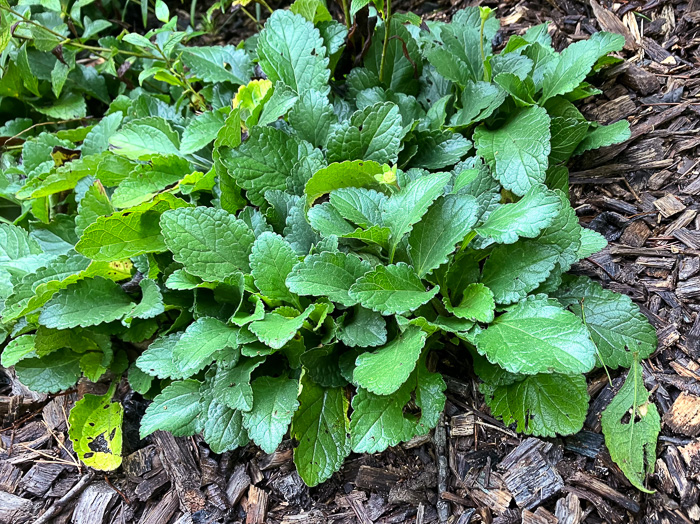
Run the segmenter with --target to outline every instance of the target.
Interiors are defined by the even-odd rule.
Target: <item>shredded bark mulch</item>
[[[648,483],[654,494],[643,494],[632,488],[608,454],[601,435],[600,414],[624,380],[624,373],[613,375],[612,386],[602,370],[589,376],[590,409],[583,432],[560,440],[521,437],[489,415],[464,354],[445,352],[435,355],[437,367],[446,374],[448,397],[443,423],[432,433],[377,455],[351,455],[342,470],[322,486],[307,489],[293,468],[291,441],[270,456],[252,446],[220,455],[212,454],[199,437],[175,438],[161,431],[140,442],[137,423],[147,404],[124,384],[118,393],[126,408],[124,464],[119,471],[107,475],[79,466],[67,437],[67,412],[90,385],[64,395],[44,396],[27,391],[8,371],[0,371],[0,523],[76,523],[203,524],[216,522],[338,524],[429,523],[558,524],[643,522],[679,524],[700,521],[700,238],[700,99],[700,0],[682,1],[638,0],[606,6],[591,0],[559,0],[546,3],[525,0],[494,5],[502,21],[501,42],[535,24],[551,20],[555,45],[560,49],[601,29],[624,34],[626,62],[604,71],[596,80],[604,94],[579,106],[588,118],[608,124],[624,118],[632,124],[632,138],[624,144],[577,159],[571,167],[571,198],[581,222],[608,238],[609,248],[577,265],[573,272],[592,276],[609,288],[631,296],[658,331],[659,350],[643,364],[645,383],[664,418],[655,470]],[[444,20],[467,3],[399,2],[398,8]],[[217,38],[228,42],[255,28],[237,16]]]

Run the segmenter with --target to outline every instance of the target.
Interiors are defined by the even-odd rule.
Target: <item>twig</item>
[[[33,524],[47,524],[62,511],[64,507],[81,493],[93,479],[95,474],[93,471],[88,471],[71,490],[58,500],[42,515]]]
[[[444,413],[441,413],[438,424],[435,429],[433,438],[437,459],[438,472],[437,487],[439,495],[447,490],[448,461],[446,455],[446,434]],[[440,524],[448,522],[450,510],[449,502],[439,498],[436,504]]]
[[[104,475],[104,479],[108,486],[116,492],[124,501],[127,505],[131,505],[131,501],[129,499],[123,492],[113,485],[107,476],[108,475]]]

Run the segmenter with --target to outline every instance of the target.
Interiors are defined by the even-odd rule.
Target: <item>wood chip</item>
[[[682,391],[674,403],[671,409],[664,417],[664,423],[674,432],[693,437],[700,435],[700,397]]]
[[[450,437],[466,437],[474,435],[475,417],[473,413],[467,413],[451,417],[450,422]]]
[[[567,480],[571,483],[585,488],[609,500],[633,513],[637,513],[641,510],[639,504],[635,501],[617,491],[605,483],[581,471],[577,471]]]
[[[636,51],[639,47],[630,31],[620,19],[613,13],[607,9],[603,8],[599,3],[594,0],[589,0],[594,14],[602,29],[609,32],[617,33],[625,37],[625,42],[624,49],[631,51]]]
[[[97,482],[90,485],[85,489],[77,500],[77,504],[73,513],[72,524],[92,524],[105,522],[107,514],[119,497],[116,491],[104,482]]]
[[[400,480],[400,476],[381,468],[376,468],[368,466],[361,466],[356,477],[354,482],[357,487],[361,489],[374,490],[385,492],[389,492],[394,485]]]
[[[251,485],[248,492],[248,500],[247,509],[246,524],[265,524],[267,511],[268,499],[269,496],[267,492],[253,485]]]
[[[246,468],[244,464],[237,465],[228,481],[226,488],[226,493],[229,504],[233,507],[238,503],[245,492],[251,484],[251,480],[246,471]]]
[[[523,510],[522,515],[521,513],[522,524],[558,524],[558,519],[553,515],[543,508],[539,507],[534,513],[528,510]]]
[[[655,201],[654,205],[663,217],[668,218],[686,209],[686,206],[674,195],[670,193]]]
[[[565,497],[558,500],[555,507],[555,514],[560,524],[580,524],[583,517],[583,514],[579,498],[574,493],[568,493]]]

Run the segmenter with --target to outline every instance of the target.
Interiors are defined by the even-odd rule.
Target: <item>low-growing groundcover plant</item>
[[[352,2],[347,14],[357,21],[350,32],[317,0],[299,0],[288,10],[274,11],[259,34],[236,47],[190,47],[166,11],[164,28],[142,35],[122,34],[103,44],[116,56],[128,45],[130,67],[142,86],[118,85],[102,118],[87,126],[56,122],[27,132],[24,143],[3,154],[2,198],[18,205],[19,217],[0,225],[0,289],[4,367],[13,366],[19,379],[33,390],[53,393],[73,387],[81,377],[112,384],[105,396],[86,395],[70,413],[71,437],[77,454],[87,465],[108,470],[120,465],[122,407],[112,398],[123,373],[133,389],[152,401],[141,422],[142,438],[159,429],[181,436],[200,433],[216,453],[253,442],[270,454],[289,432],[295,442],[294,459],[303,481],[315,486],[336,472],[350,452],[377,452],[432,430],[445,404],[445,382],[429,363],[428,352],[448,347],[472,363],[492,413],[525,434],[548,437],[580,431],[589,405],[585,374],[598,368],[631,368],[624,385],[603,415],[602,426],[611,456],[639,490],[654,460],[660,418],[644,386],[639,361],[656,349],[655,332],[631,300],[588,279],[565,274],[573,264],[606,246],[601,235],[580,226],[569,201],[567,161],[576,155],[629,138],[627,121],[605,126],[587,121],[571,102],[600,93],[585,79],[616,59],[607,55],[623,47],[623,37],[602,32],[555,53],[545,24],[511,38],[499,54],[490,45],[500,25],[487,8],[458,11],[452,23],[426,22],[411,15],[392,15],[389,3]],[[31,101],[22,67],[43,70],[36,96],[64,96],[50,92],[59,58],[37,45],[36,36],[18,38],[5,28],[17,15],[4,9],[2,39],[6,64],[3,84],[18,88],[1,96]],[[1,132],[23,133],[28,122],[10,121]],[[101,69],[107,86],[114,86],[111,68]]]

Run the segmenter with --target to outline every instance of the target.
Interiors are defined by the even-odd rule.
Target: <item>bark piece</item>
[[[522,524],[558,524],[558,519],[544,508],[540,507],[534,513],[528,510],[523,510],[521,516]]]
[[[571,483],[585,488],[601,496],[634,513],[639,513],[640,507],[638,503],[615,490],[605,483],[578,470],[567,480]]]
[[[238,503],[245,492],[249,487],[251,483],[251,479],[247,473],[246,468],[244,464],[237,465],[228,481],[226,488],[226,493],[229,504],[233,507]]]
[[[42,463],[36,463],[24,476],[20,483],[20,488],[36,496],[41,497],[47,493],[53,483],[63,471],[65,468],[62,464]]]
[[[359,489],[375,490],[383,492],[389,492],[391,489],[400,479],[398,475],[381,468],[376,468],[368,466],[361,466],[355,479],[354,483]]]
[[[508,489],[519,507],[532,510],[543,502],[559,493],[564,486],[563,479],[555,469],[546,452],[547,447],[542,445],[538,439],[529,438],[508,455],[499,465],[499,469],[504,470],[503,479]]]
[[[200,489],[201,483],[201,477],[187,439],[173,437],[169,432],[157,431],[152,435],[159,453],[164,469],[174,486],[179,498],[183,512],[195,513],[206,507],[206,498]]]
[[[0,522],[16,524],[23,524],[35,520],[34,509],[34,505],[30,500],[11,494],[0,491]]]
[[[269,496],[267,492],[253,485],[251,485],[248,492],[248,503],[246,520],[246,524],[264,524],[266,521],[268,498]]]
[[[559,521],[559,524],[580,524],[583,514],[579,498],[574,493],[568,493],[566,496],[558,500],[555,507],[555,515]]]
[[[108,486],[106,482],[96,482],[87,487],[78,498],[71,522],[74,524],[101,524],[105,523],[108,512],[117,500],[119,496],[115,490]]]
[[[451,417],[450,422],[450,435],[452,438],[459,437],[466,437],[474,435],[475,417],[473,413],[466,413]]]
[[[620,243],[634,247],[640,247],[644,245],[647,240],[651,235],[651,231],[647,225],[641,220],[638,220],[631,223],[624,231],[620,239]]]
[[[19,483],[22,477],[22,470],[7,462],[2,462],[0,465],[0,490],[11,494],[15,493],[19,485]]]
[[[159,502],[144,512],[138,524],[159,524],[169,522],[179,507],[179,500],[175,491],[171,490],[164,495]]]
[[[660,87],[660,83],[657,76],[635,65],[631,64],[629,66],[621,76],[620,81],[625,85],[643,96],[649,95],[657,91]]]
[[[654,205],[663,217],[668,218],[685,210],[686,206],[674,195],[670,193],[654,201]]]

